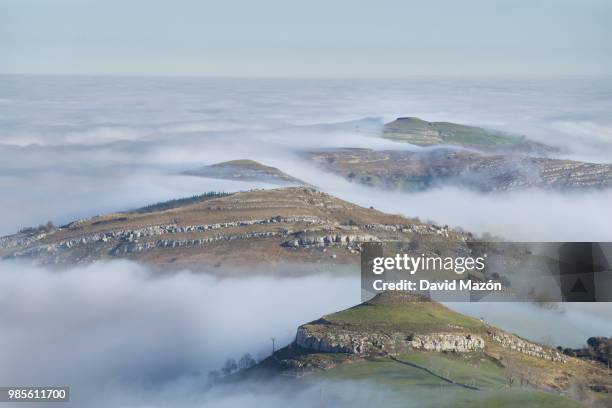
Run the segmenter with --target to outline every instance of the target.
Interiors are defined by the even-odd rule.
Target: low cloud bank
[[[1,77],[4,116],[0,117],[0,208],[4,221],[0,229],[0,236],[50,220],[60,223],[81,217],[143,205],[156,201],[197,194],[212,189],[230,191],[269,186],[258,183],[239,183],[174,175],[185,169],[230,159],[249,158],[280,167],[283,171],[324,188],[331,193],[363,203],[371,200],[377,208],[512,237],[524,239],[532,231],[539,241],[556,235],[563,225],[562,236],[580,240],[588,229],[594,234],[586,239],[597,240],[612,227],[604,220],[596,225],[610,194],[588,194],[583,198],[570,195],[537,193],[480,195],[448,189],[416,195],[392,195],[360,189],[317,171],[295,157],[300,151],[336,147],[359,147],[379,149],[416,149],[406,144],[389,142],[377,136],[385,122],[400,116],[415,116],[434,121],[448,121],[478,125],[519,133],[566,149],[565,156],[596,161],[609,161],[612,156],[610,81],[605,79],[540,81],[452,80],[352,81],[224,80],[188,78],[157,81],[139,78]]]
[[[335,276],[328,274],[291,278],[263,277],[218,279],[204,273],[196,274],[187,271],[169,274],[154,274],[142,265],[126,261],[100,262],[63,271],[53,271],[26,263],[2,261],[0,265],[0,384],[70,385],[73,407],[144,407],[319,406],[321,399],[334,406],[365,406],[369,403],[393,400],[388,391],[366,382],[308,382],[295,386],[282,381],[269,383],[253,382],[207,387],[207,372],[219,369],[228,357],[238,358],[247,351],[259,359],[271,353],[271,337],[276,337],[278,347],[293,341],[297,326],[321,316],[359,303],[360,284],[357,276]],[[482,316],[493,323],[531,339],[578,347],[590,335],[606,335],[612,324],[609,304],[589,305],[564,305],[559,310],[544,310],[531,304],[452,304],[453,309],[478,317]]]
[[[589,337],[596,336],[612,337],[612,303],[562,303],[547,305],[546,307],[528,303],[489,302],[491,303],[450,303],[446,305],[454,310],[478,318],[483,318],[491,324],[533,340],[555,347],[559,345],[566,347],[583,347]]]
[[[130,391],[146,394],[157,388],[170,389],[192,383],[196,390],[204,386],[209,371],[219,369],[228,357],[238,358],[246,352],[261,357],[271,354],[271,337],[277,337],[277,345],[287,345],[293,338],[298,325],[359,302],[359,283],[357,277],[335,277],[327,275],[283,279],[263,277],[218,280],[208,275],[183,272],[169,275],[155,276],[144,267],[131,262],[113,261],[56,272],[22,263],[0,262],[0,366],[0,383],[6,385],[31,384],[36,385],[67,384],[72,387],[73,406],[97,406],[109,396]]]
[[[479,234],[486,232],[512,240],[529,242],[548,241],[568,241],[605,242],[612,241],[612,219],[608,214],[608,203],[612,202],[612,191],[574,192],[558,192],[539,190],[531,190],[486,194],[451,187],[447,187],[411,194],[374,190],[365,187],[335,188],[328,186],[326,191],[335,191],[336,195],[364,206],[373,206],[378,210],[410,216],[417,216],[424,220],[431,220],[437,223],[461,228]]]

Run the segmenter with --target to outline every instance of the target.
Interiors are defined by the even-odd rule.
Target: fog
[[[414,195],[370,190],[321,172],[298,157],[301,152],[315,149],[347,146],[380,149],[419,149],[413,146],[384,140],[378,136],[384,122],[399,116],[417,116],[429,120],[440,120],[479,125],[522,134],[564,148],[560,156],[603,162],[612,159],[611,81],[607,79],[525,80],[404,80],[400,81],[272,80],[0,76],[0,207],[3,217],[0,234],[9,234],[20,228],[50,221],[60,224],[82,217],[137,207],[158,201],[215,190],[234,191],[271,186],[259,183],[234,182],[176,175],[182,170],[230,159],[251,158],[276,167],[342,198],[387,211],[521,240],[609,240],[612,229],[612,219],[604,216],[610,193],[566,194],[535,191],[483,195],[453,187]]]
[[[612,337],[612,303],[556,303],[543,306],[529,303],[492,302],[474,303],[467,302],[461,303],[454,303],[447,304],[452,310],[479,318],[483,318],[490,324],[500,327],[509,332],[516,333],[531,340],[554,347],[558,346],[579,348],[584,347],[588,338],[594,336]]]
[[[169,275],[155,275],[139,264],[123,261],[111,261],[55,272],[24,263],[0,262],[0,367],[0,384],[70,384],[75,407],[105,400],[105,395],[119,395],[133,388],[135,393],[145,393],[149,389],[180,387],[186,384],[202,389],[206,384],[208,371],[220,369],[226,359],[230,357],[237,359],[245,353],[261,358],[271,354],[271,337],[276,337],[278,346],[284,346],[293,340],[298,325],[359,302],[359,283],[357,275],[344,277],[322,274],[307,277],[281,278],[261,277],[218,280],[210,275],[182,272]]]
[[[359,275],[345,276],[321,274],[305,277],[280,278],[268,277],[218,279],[204,273],[183,272],[159,275],[136,263],[125,261],[102,262],[61,271],[53,271],[26,263],[2,261],[0,265],[0,366],[0,384],[70,385],[72,406],[83,407],[122,406],[224,407],[235,406],[317,406],[322,394],[337,407],[382,400],[387,390],[365,383],[312,382],[299,386],[288,383],[243,383],[207,388],[207,372],[219,369],[228,357],[238,358],[247,351],[260,360],[271,353],[271,337],[276,337],[278,346],[284,346],[293,340],[298,325],[359,302]],[[453,309],[479,317],[533,340],[578,347],[591,335],[611,335],[612,319],[608,304],[563,305],[553,310],[526,304],[454,304]]]
[[[274,186],[258,183],[217,180],[180,175],[183,170],[227,160],[249,158],[271,165],[341,198],[380,210],[525,241],[567,240],[612,241],[611,192],[553,193],[539,190],[483,194],[451,186],[413,194],[370,189],[319,170],[299,155],[308,150],[339,147],[413,150],[419,147],[384,140],[378,137],[384,123],[402,115],[477,125],[524,134],[563,149],[558,156],[600,162],[612,161],[612,80],[578,79],[536,81],[472,80],[333,81],[263,80],[0,76],[0,236],[50,220],[58,224],[80,218],[210,191],[237,191]],[[292,341],[297,325],[360,302],[359,278],[326,274],[291,278],[259,277],[219,280],[208,275],[183,272],[160,276],[133,262],[102,262],[58,272],[26,263],[0,262],[0,384],[70,384],[74,406],[234,406],[238,405],[311,406],[320,392],[320,383],[297,391],[279,383],[260,388],[246,384],[237,389],[222,387],[203,392],[208,371],[219,368],[227,357],[238,358],[246,352],[263,357],[270,352],[270,337],[276,337],[281,345]],[[452,307],[530,338],[579,347],[590,335],[607,335],[612,323],[608,305],[565,305],[553,311],[526,304],[456,305]],[[376,395],[370,384],[345,383],[329,394],[355,396]]]
[[[488,194],[465,190],[450,186],[412,194],[393,192],[378,192],[374,195],[368,188],[351,186],[351,190],[342,190],[341,197],[365,206],[373,206],[378,210],[405,215],[416,215],[422,219],[461,228],[479,234],[486,232],[512,240],[529,242],[564,241],[608,242],[612,240],[612,220],[609,216],[608,203],[612,202],[612,191],[580,192],[554,192],[538,190],[529,190]]]

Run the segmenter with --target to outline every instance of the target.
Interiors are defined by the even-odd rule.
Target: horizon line
[[[475,74],[471,75],[461,74],[452,75],[440,74],[419,74],[400,76],[347,76],[343,77],[337,76],[311,76],[257,75],[250,76],[242,75],[218,75],[196,74],[129,74],[107,73],[28,73],[0,72],[0,76],[47,77],[80,78],[131,78],[188,79],[207,79],[230,80],[355,80],[359,81],[376,80],[416,80],[420,79],[435,80],[493,80],[497,79],[512,80],[547,80],[570,79],[612,79],[612,74],[603,73],[595,74],[553,74],[549,75],[539,74],[499,74],[481,75]]]

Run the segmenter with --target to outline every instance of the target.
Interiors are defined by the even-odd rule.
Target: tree
[[[221,370],[224,375],[229,375],[238,369],[236,362],[233,358],[228,358],[225,363]]]
[[[240,370],[244,370],[253,367],[256,363],[256,362],[250,353],[246,353],[239,359],[238,364],[238,369]]]

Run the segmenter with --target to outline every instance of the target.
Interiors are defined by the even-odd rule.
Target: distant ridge
[[[581,191],[607,189],[612,188],[612,164],[590,163],[520,154],[492,154],[441,147],[416,151],[400,150],[376,150],[352,148],[313,152],[308,155],[319,167],[342,176],[350,181],[374,187],[392,190],[419,191],[446,185],[458,186],[484,192],[503,191],[537,188],[560,191],[565,190]]]
[[[534,153],[541,154],[555,152],[556,148],[529,140],[523,136],[478,127],[446,122],[430,122],[414,117],[401,117],[384,125],[383,137],[387,139],[409,143],[421,146],[444,145],[452,145],[469,148],[473,148],[486,151],[501,152]]]
[[[275,167],[267,166],[253,160],[245,159],[233,160],[205,166],[195,169],[185,171],[181,174],[203,177],[242,181],[255,181],[268,183],[283,186],[295,185],[302,186],[307,186],[308,184],[298,179],[287,174]]]

